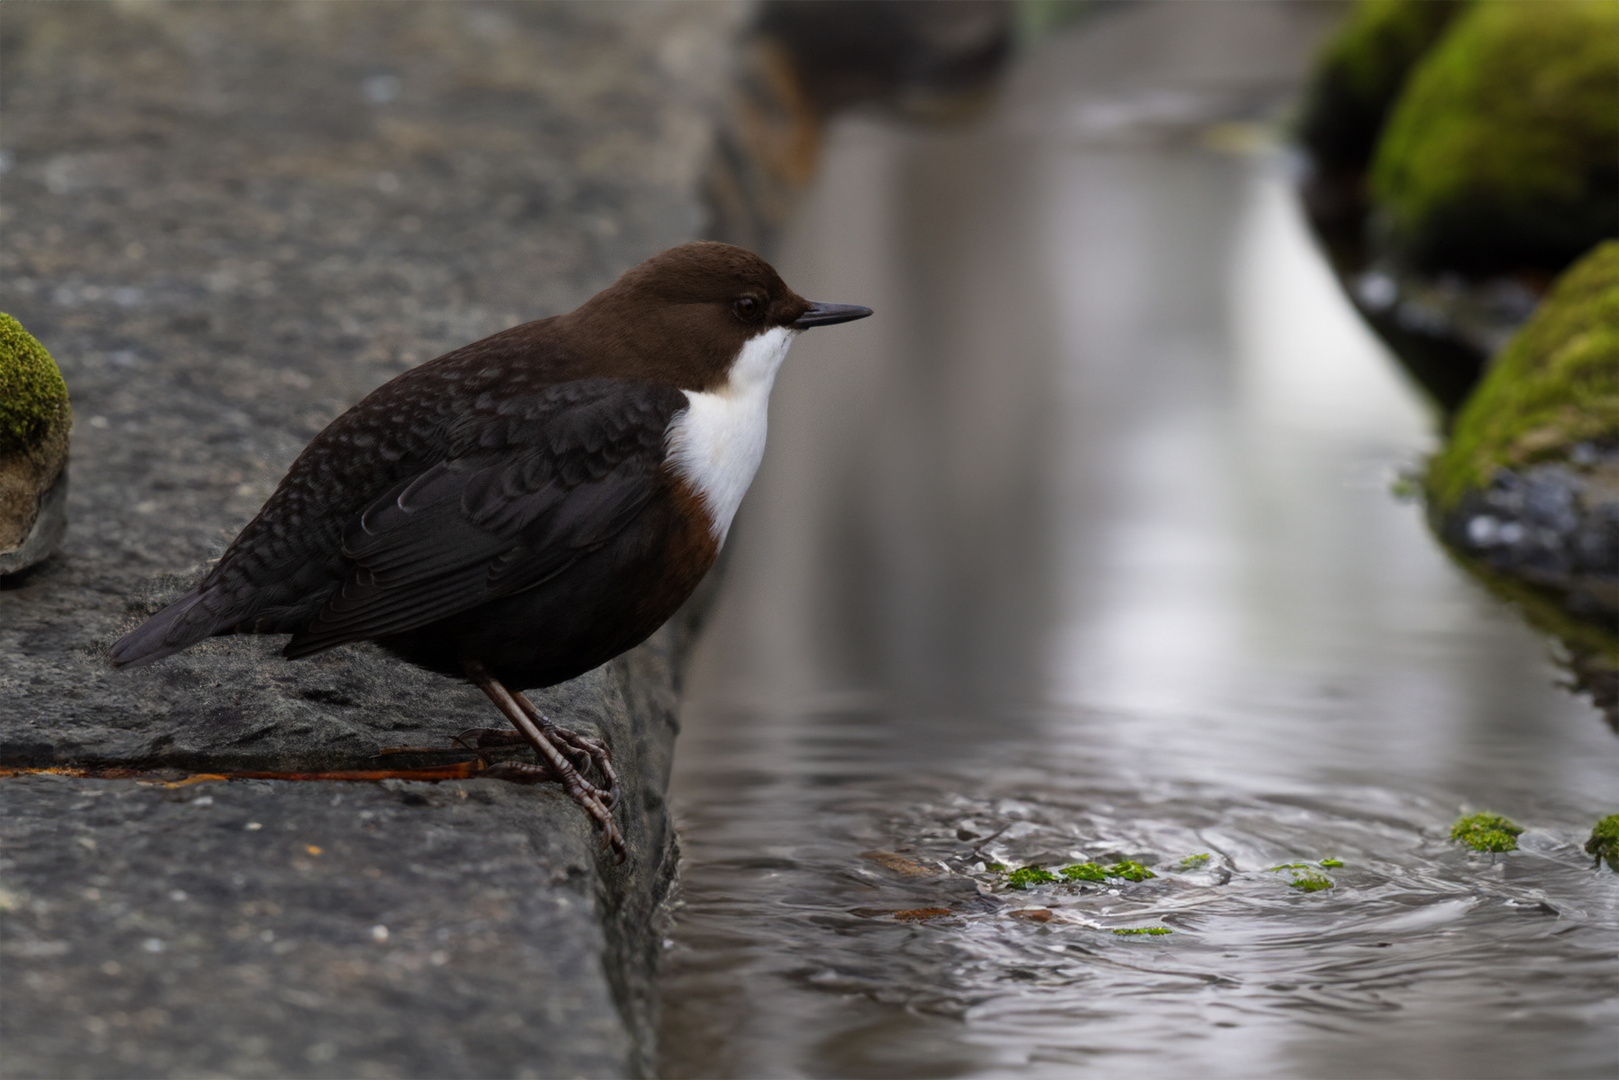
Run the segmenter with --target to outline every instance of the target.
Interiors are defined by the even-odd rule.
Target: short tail
[[[201,590],[191,593],[166,607],[114,644],[109,653],[113,665],[119,667],[148,663],[182,650],[212,635],[215,629],[214,620],[204,617],[205,612],[193,610],[203,597]]]

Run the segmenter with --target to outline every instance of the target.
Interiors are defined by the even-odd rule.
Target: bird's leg
[[[612,763],[610,750],[602,740],[560,727],[547,717],[521,692],[512,692],[517,703],[575,765],[582,772],[592,765],[604,781],[605,787],[596,789],[610,808],[616,806],[619,796],[617,773]]]
[[[622,863],[626,857],[626,845],[609,810],[595,787],[582,779],[575,767],[529,716],[507,688],[480,662],[469,660],[462,662],[468,677],[482,689],[500,711],[534,748],[540,759],[562,784],[569,796],[585,810],[602,828],[606,840]],[[539,777],[524,777],[531,782]]]

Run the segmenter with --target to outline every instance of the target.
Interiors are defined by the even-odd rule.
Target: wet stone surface
[[[128,764],[171,772],[358,769],[431,761],[377,756],[383,748],[445,745],[454,732],[500,719],[476,691],[355,646],[287,665],[275,639],[220,639],[134,672],[108,669],[106,646],[195,579],[262,503],[306,441],[363,394],[410,366],[506,326],[570,309],[644,257],[704,230],[700,186],[736,8],[467,5],[401,8],[324,6],[4,8],[1,309],[16,315],[57,357],[76,405],[67,535],[50,561],[0,581],[0,751],[7,769]],[[621,868],[602,858],[584,816],[551,786],[214,782],[180,788],[36,774],[3,778],[3,1057],[8,1075],[606,1075],[645,1072],[651,1055],[654,913],[672,870],[673,840],[664,806],[683,636],[668,627],[646,647],[534,700],[560,721],[606,738],[628,786],[618,815],[631,855]]]
[[[206,783],[177,788],[51,776],[10,779],[0,791],[4,807],[8,1074],[22,1076],[106,1074],[280,1076],[301,1072],[356,1075],[580,1075],[600,1069],[603,1049],[623,1042],[622,1023],[596,958],[606,945],[595,916],[588,828],[559,793],[479,783],[354,785]],[[533,980],[542,972],[555,991],[535,994]]]
[[[1494,569],[1565,593],[1569,610],[1578,615],[1611,621],[1619,612],[1619,450],[1582,443],[1572,449],[1566,462],[1548,462],[1520,470],[1501,469],[1487,489],[1469,492],[1442,525],[1444,539],[1454,547],[1481,560]]]

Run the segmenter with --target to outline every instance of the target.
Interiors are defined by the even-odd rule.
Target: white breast
[[[797,332],[777,326],[747,341],[732,367],[728,384],[716,392],[685,391],[691,406],[672,420],[667,433],[668,458],[676,475],[697,492],[713,520],[713,533],[717,542],[723,544],[732,520],[761,461],[766,439],[768,397],[778,370]]]

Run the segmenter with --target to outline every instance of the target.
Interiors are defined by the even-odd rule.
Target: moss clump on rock
[[[1480,852],[1499,853],[1509,852],[1517,849],[1517,836],[1523,832],[1522,828],[1502,815],[1486,812],[1462,816],[1453,825],[1450,831],[1450,839]]]
[[[1484,273],[1529,268],[1556,271],[1596,243],[1619,232],[1619,10],[1619,4],[1573,0],[1516,3],[1509,0],[1481,0],[1456,18],[1441,40],[1419,61],[1387,122],[1372,165],[1369,185],[1388,241],[1416,266]]]
[[[1311,870],[1294,871],[1291,879],[1288,883],[1289,887],[1309,893],[1335,888],[1335,884],[1329,877]]]
[[[1059,873],[1064,877],[1072,881],[1084,881],[1101,882],[1106,880],[1107,872],[1101,865],[1093,862],[1088,862],[1061,867]]]
[[[67,387],[53,359],[44,347],[12,316],[0,312],[0,456],[26,451],[39,446],[71,420]]]
[[[1315,869],[1317,865],[1324,867],[1341,867],[1344,863],[1335,859],[1326,859],[1317,864],[1303,863],[1282,864],[1267,868],[1269,872],[1290,871],[1291,879],[1288,883],[1289,887],[1298,889],[1305,892],[1314,892],[1334,888],[1336,884],[1333,880]]]
[[[1619,240],[1602,243],[1555,282],[1534,315],[1503,350],[1456,419],[1449,445],[1431,460],[1426,477],[1427,493],[1440,514],[1455,508],[1466,492],[1486,486],[1499,468],[1517,468],[1560,456],[1577,443],[1619,439]]]
[[[1059,879],[1054,875],[1041,868],[1034,866],[1029,866],[1011,872],[1007,883],[1010,888],[1018,890],[1025,890],[1031,886],[1054,883]]]
[[[1583,849],[1596,859],[1594,869],[1606,861],[1610,869],[1619,872],[1619,814],[1611,814],[1598,821]]]
[[[1299,138],[1320,167],[1329,171],[1359,173],[1369,164],[1388,115],[1414,66],[1436,41],[1456,13],[1466,6],[1466,0],[1360,0],[1322,53],[1313,72],[1298,127]]]

